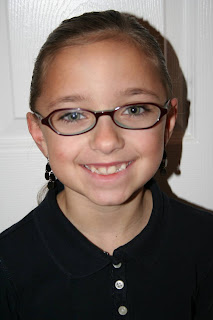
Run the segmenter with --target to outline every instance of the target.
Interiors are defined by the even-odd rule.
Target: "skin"
[[[152,208],[152,197],[149,190],[145,190],[144,186],[157,171],[161,162],[164,148],[170,138],[175,124],[177,109],[177,101],[174,97],[171,101],[171,109],[168,115],[163,117],[157,125],[147,130],[127,130],[117,127],[108,115],[101,117],[93,130],[81,135],[69,137],[64,137],[56,134],[49,128],[41,124],[31,112],[27,114],[28,127],[33,138],[45,157],[49,157],[52,170],[66,188],[59,194],[57,199],[60,207],[67,218],[91,241],[99,247],[112,254],[114,249],[128,242],[142,230],[148,222]],[[63,49],[56,55],[49,67],[43,84],[42,93],[36,103],[36,109],[44,118],[52,111],[56,109],[74,107],[80,107],[92,110],[110,110],[116,107],[137,102],[152,102],[163,106],[168,98],[156,65],[132,44],[110,40],[105,40],[100,42]],[[126,170],[107,176],[99,175],[86,169],[83,165],[106,166],[132,161]],[[70,101],[58,101],[68,96]]]

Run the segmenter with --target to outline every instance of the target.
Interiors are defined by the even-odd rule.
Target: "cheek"
[[[152,155],[156,154],[156,157],[159,153],[161,156],[164,145],[164,124],[162,123],[158,123],[160,124],[150,129],[132,132],[131,135],[130,140],[137,150],[145,155]]]
[[[57,178],[61,181],[63,181],[65,176],[67,176],[69,172],[73,172],[72,165],[76,156],[76,152],[72,145],[68,143],[63,141],[63,136],[58,142],[58,139],[55,139],[53,143],[51,142],[48,143],[48,152],[51,168]],[[66,138],[70,138],[66,137],[64,138]]]
[[[80,136],[71,137],[61,136],[49,131],[49,132],[46,133],[46,141],[48,154],[50,162],[52,169],[56,171],[55,172],[60,170],[63,171],[64,166],[69,164],[69,166],[76,162],[85,146],[85,141],[84,137],[79,135]]]
[[[144,184],[153,177],[159,168],[160,164],[162,160],[164,148],[164,127],[159,123],[160,126],[157,126],[151,129],[146,130],[138,132],[138,136],[134,138],[132,135],[132,146],[135,151],[136,149],[138,159],[137,166],[137,172],[135,178],[140,183]]]
[[[45,138],[47,147],[48,157],[50,161],[52,168],[58,163],[63,164],[65,161],[75,149],[74,148],[75,145],[70,141],[70,137],[65,137],[58,135],[55,133],[48,130],[48,131],[44,133]]]

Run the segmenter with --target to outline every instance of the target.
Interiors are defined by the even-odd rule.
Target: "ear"
[[[170,100],[170,105],[171,107],[167,115],[167,117],[165,131],[164,141],[165,145],[166,146],[171,136],[174,129],[177,117],[178,103],[178,102],[177,98],[174,98]]]
[[[28,112],[26,116],[27,120],[28,128],[31,135],[38,147],[47,159],[48,156],[47,147],[47,146],[43,133],[40,126],[40,122],[34,114],[30,112]]]

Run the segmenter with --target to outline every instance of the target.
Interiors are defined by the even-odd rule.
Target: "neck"
[[[152,196],[150,190],[143,189],[132,199],[126,203],[118,206],[99,206],[91,202],[87,199],[78,194],[70,193],[66,188],[58,195],[57,200],[62,211],[65,215],[76,228],[93,243],[104,251],[112,255],[114,250],[120,246],[125,244],[134,238],[138,234],[139,234],[148,223],[152,209]]]

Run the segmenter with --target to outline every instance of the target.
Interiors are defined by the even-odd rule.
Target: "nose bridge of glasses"
[[[116,110],[101,110],[103,111],[98,111],[94,112],[95,118],[96,116],[96,121],[98,121],[98,119],[102,116],[110,116],[113,121],[114,121],[113,118],[114,114]]]

